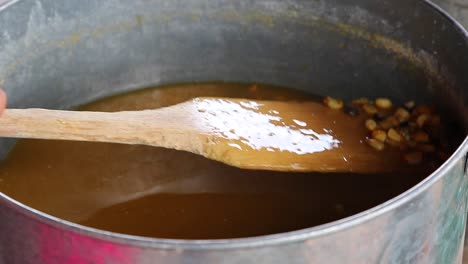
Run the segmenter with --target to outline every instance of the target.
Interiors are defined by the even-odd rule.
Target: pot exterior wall
[[[43,222],[36,217],[20,212],[10,204],[2,203],[0,209],[0,232],[2,236],[0,243],[0,263],[351,263],[461,263],[464,233],[466,221],[466,196],[468,189],[465,178],[460,177],[464,164],[460,162],[442,178],[436,182],[426,191],[403,204],[383,214],[342,230],[333,231],[330,227],[327,233],[317,237],[290,235],[295,241],[276,244],[271,238],[263,238],[263,243],[230,248],[185,248],[177,243],[158,248],[158,244],[134,245],[121,239],[93,238],[75,228],[65,228]]]
[[[294,87],[315,93],[349,98],[392,94],[398,99],[417,98],[423,101],[436,98],[442,109],[455,113],[463,124],[467,122],[468,48],[466,36],[447,19],[422,1],[385,1],[363,0],[351,4],[347,1],[267,1],[137,0],[130,2],[114,0],[92,1],[23,0],[15,2],[0,12],[0,79],[4,80],[11,107],[32,107],[65,108],[104,96],[162,83],[218,80],[227,81],[261,82]],[[464,233],[466,222],[468,184],[464,157],[468,146],[465,141],[451,161],[421,184],[395,199],[358,215],[327,225],[294,232],[256,238],[214,241],[178,241],[122,236],[67,223],[28,208],[0,194],[0,263],[321,263],[461,263]],[[6,153],[13,142],[1,139],[1,155]]]

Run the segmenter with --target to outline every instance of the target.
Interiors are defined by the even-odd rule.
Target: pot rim
[[[19,202],[1,192],[0,193],[0,200],[15,211],[36,220],[66,232],[71,232],[97,239],[113,242],[126,245],[141,246],[158,249],[173,249],[173,248],[197,250],[244,248],[271,246],[317,238],[328,235],[351,228],[371,220],[376,217],[384,214],[405,203],[419,195],[444,176],[453,167],[462,160],[468,159],[468,137],[467,135],[461,144],[449,159],[427,177],[416,185],[397,196],[383,203],[364,211],[342,219],[321,225],[299,230],[268,235],[243,238],[221,239],[204,239],[196,240],[155,238],[122,234],[84,226],[49,215]],[[463,34],[468,42],[468,32],[463,26],[444,10],[430,0],[423,0],[423,2],[440,14],[450,23]],[[13,0],[0,5],[0,12],[4,11],[10,6],[23,0]],[[467,165],[465,160],[465,171]]]

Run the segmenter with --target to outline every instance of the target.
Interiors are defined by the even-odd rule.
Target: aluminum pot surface
[[[458,120],[463,130],[458,149],[447,162],[420,184],[387,202],[357,215],[324,225],[281,234],[239,239],[215,240],[176,240],[136,237],[97,230],[61,220],[28,207],[0,193],[0,263],[303,263],[461,263],[466,214],[468,185],[465,160],[468,144],[466,129],[468,121],[468,35],[458,24],[429,2],[400,0],[311,1],[291,0],[217,0],[139,0],[129,1],[19,0],[0,7],[0,76],[8,93],[10,107],[67,108],[102,97],[151,85],[199,81],[260,82],[297,88],[318,94],[337,96],[347,99],[363,96],[391,95],[393,99],[416,98],[421,101],[436,101],[441,109]],[[3,138],[0,142],[1,155],[5,155],[14,142]]]

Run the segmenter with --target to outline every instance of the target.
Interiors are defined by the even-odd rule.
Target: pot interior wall
[[[335,96],[347,99],[363,96],[391,96],[394,100],[413,99],[420,101],[431,101],[435,97],[442,108],[458,114],[465,121],[467,95],[462,89],[468,82],[463,66],[468,64],[468,50],[461,34],[450,27],[450,22],[423,2],[393,1],[329,1],[201,1],[197,0],[183,1],[134,1],[130,4],[121,1],[111,0],[84,3],[68,0],[57,2],[52,0],[26,1],[15,2],[0,14],[0,76],[9,95],[9,107],[67,108],[99,98],[151,85],[200,81],[258,82],[297,88],[318,94]],[[1,153],[5,154],[12,141],[1,140]]]

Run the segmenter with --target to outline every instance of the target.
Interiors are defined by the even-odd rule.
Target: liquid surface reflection
[[[210,127],[211,131],[220,135],[224,138],[229,141],[228,145],[241,150],[245,149],[264,150],[272,152],[279,151],[286,151],[300,155],[320,152],[326,150],[330,150],[339,146],[340,141],[334,137],[333,131],[322,127],[322,131],[316,131],[308,126],[309,120],[287,119],[288,115],[287,109],[278,110],[272,109],[267,105],[255,101],[241,100],[238,101],[221,99],[195,99],[197,109],[203,116],[205,124]],[[311,112],[308,116],[312,117]]]

